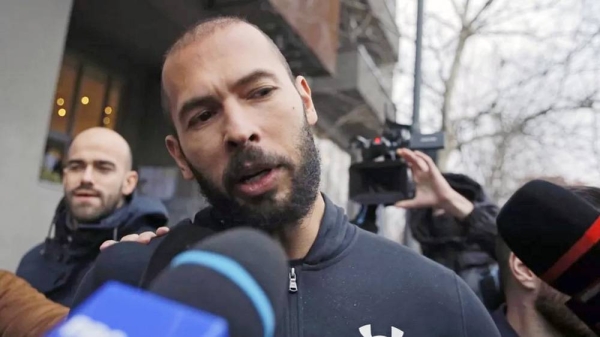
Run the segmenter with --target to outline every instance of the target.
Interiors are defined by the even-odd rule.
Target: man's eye
[[[266,87],[253,91],[250,95],[250,97],[251,99],[262,98],[266,97],[272,93],[275,89],[276,88],[270,87]]]
[[[66,169],[70,171],[78,171],[83,169],[83,166],[78,164],[70,164],[66,166]]]
[[[207,111],[203,111],[194,116],[190,121],[190,125],[193,125],[197,123],[200,123],[208,121],[208,120],[215,114],[211,111],[205,110]]]
[[[112,171],[112,168],[107,166],[99,166],[98,165],[97,170],[103,173],[106,173]]]

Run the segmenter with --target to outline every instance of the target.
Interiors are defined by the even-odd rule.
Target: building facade
[[[217,15],[239,15],[256,24],[274,39],[287,58],[294,73],[306,76],[312,87],[320,121],[314,132],[323,160],[322,189],[336,202],[352,211],[352,203],[348,201],[348,168],[351,161],[347,151],[351,138],[356,135],[371,137],[380,132],[386,117],[391,118],[395,110],[391,100],[393,68],[397,60],[399,37],[394,18],[395,8],[394,1],[382,0],[208,0],[191,2],[183,0],[90,1],[80,0],[4,0],[0,5],[0,40],[3,51],[0,55],[0,101],[2,107],[0,113],[0,208],[4,222],[0,243],[0,268],[13,270],[24,253],[47,235],[54,210],[62,196],[60,180],[60,164],[70,140],[81,131],[94,126],[111,128],[123,135],[131,145],[135,163],[141,177],[139,193],[161,198],[170,210],[172,223],[193,215],[203,203],[196,186],[182,180],[164,145],[164,138],[168,131],[160,110],[160,71],[164,52],[184,30],[201,19]]]

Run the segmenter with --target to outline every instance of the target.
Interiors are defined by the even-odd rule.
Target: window
[[[92,127],[101,126],[114,129],[124,86],[124,82],[121,77],[101,67],[71,53],[65,53],[57,82],[55,95],[51,110],[50,126],[40,172],[40,179],[55,182],[61,182],[62,162],[67,150],[68,145],[73,138],[82,131]]]

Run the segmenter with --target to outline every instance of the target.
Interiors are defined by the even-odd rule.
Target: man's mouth
[[[280,166],[276,165],[275,166],[271,165],[268,166],[260,165],[250,166],[245,169],[236,181],[236,189],[243,194],[249,196],[258,196],[272,189],[276,186],[276,178],[280,170]]]
[[[80,192],[75,192],[73,195],[76,197],[85,198],[98,197],[99,195],[99,194],[94,192],[88,191],[78,191]]]
[[[252,172],[243,174],[239,180],[239,183],[244,184],[256,182],[269,173],[275,168],[273,167],[269,168],[263,168],[255,170],[252,170]]]

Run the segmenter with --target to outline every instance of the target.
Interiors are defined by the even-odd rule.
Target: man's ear
[[[310,126],[311,125],[315,125],[318,119],[317,113],[313,103],[311,94],[311,90],[307,81],[303,76],[297,76],[295,83],[296,88],[299,93],[303,103],[306,114],[306,118]]]
[[[509,258],[509,264],[511,272],[513,276],[516,280],[522,287],[527,289],[533,291],[538,289],[540,285],[540,279],[511,251]]]
[[[126,175],[124,181],[122,185],[122,189],[121,193],[127,196],[132,194],[135,189],[136,189],[139,178],[138,173],[135,171],[130,171],[126,173]]]
[[[184,156],[178,140],[174,135],[168,135],[165,140],[166,146],[171,156],[175,161],[182,173],[183,179],[190,180],[194,178],[194,176]]]

